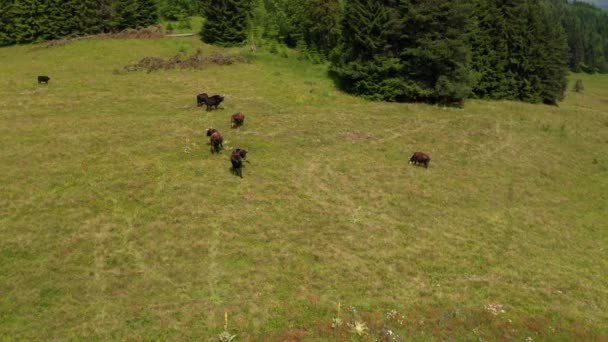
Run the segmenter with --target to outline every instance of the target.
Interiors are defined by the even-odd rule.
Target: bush
[[[574,88],[573,88],[575,92],[580,93],[584,90],[584,88],[582,80],[578,79],[575,83]]]
[[[272,54],[276,54],[280,51],[278,51],[277,43],[274,41],[272,41],[269,48],[269,52]]]
[[[180,16],[178,23],[178,29],[192,29],[192,26],[190,20],[188,16]]]

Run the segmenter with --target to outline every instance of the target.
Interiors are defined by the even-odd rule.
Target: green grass
[[[22,340],[80,339],[213,340],[224,328],[224,312],[228,312],[228,329],[239,341],[334,340],[375,340],[389,330],[409,340],[447,339],[588,340],[608,337],[608,154],[608,76],[572,75],[584,81],[583,94],[569,93],[559,108],[504,101],[468,101],[464,110],[446,109],[430,105],[369,102],[337,91],[323,66],[299,61],[291,51],[286,58],[261,52],[249,63],[184,70],[115,74],[111,71],[149,56],[170,56],[202,46],[194,37],[152,40],[84,40],[46,50],[23,46],[0,49],[0,304],[0,336]],[[202,92],[226,95],[222,110],[206,112],[195,105],[195,94]],[[229,151],[237,146],[250,150],[241,180],[230,173]],[[211,156],[204,130],[212,126],[225,133],[224,152]],[[433,158],[428,169],[406,164],[413,151],[426,151]],[[245,126],[230,131],[228,117],[238,110],[246,114]],[[349,331],[355,320],[365,322],[369,334],[359,338]],[[50,85],[35,84],[39,73],[51,76]],[[332,318],[338,315],[338,302],[343,326],[331,329]],[[501,305],[505,313],[491,314],[488,305]],[[203,44],[204,53],[224,51]]]

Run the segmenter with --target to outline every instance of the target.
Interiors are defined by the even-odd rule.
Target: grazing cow
[[[206,106],[207,106],[206,110],[209,111],[211,110],[214,105],[217,110],[219,105],[224,99],[224,97],[220,95],[214,95],[212,96],[207,98],[206,101]]]
[[[206,93],[202,93],[197,95],[197,106],[202,106],[205,102],[206,104],[207,98],[208,100],[208,95]]]
[[[243,125],[245,116],[240,112],[236,112],[238,113],[233,114],[230,119],[230,127],[233,128],[237,128],[242,125]]]
[[[243,162],[246,158],[247,151],[243,149],[237,148],[231,154],[230,161],[231,159],[232,167],[232,172],[242,178],[242,172]]]
[[[210,136],[211,152],[214,153],[219,153],[221,148],[223,148],[223,138],[220,132],[214,128],[210,128],[206,130],[206,134],[209,138]]]
[[[431,158],[426,154],[422,152],[415,152],[412,156],[409,161],[410,164],[423,164],[427,169],[428,167],[428,163],[430,162]]]
[[[38,76],[37,79],[39,84],[42,83],[48,84],[48,83],[50,79],[50,77],[46,76]]]

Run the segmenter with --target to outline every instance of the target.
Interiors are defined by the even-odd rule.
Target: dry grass
[[[20,339],[136,339],[211,340],[223,331],[224,311],[230,313],[230,332],[241,340],[355,340],[348,323],[363,322],[369,328],[362,340],[398,336],[410,339],[602,339],[608,332],[607,252],[608,120],[604,100],[608,95],[608,82],[604,76],[582,76],[586,91],[581,94],[570,93],[559,108],[508,102],[469,101],[463,110],[424,105],[369,102],[339,93],[321,67],[264,53],[264,46],[253,64],[210,65],[203,70],[164,70],[114,75],[112,70],[150,56],[170,57],[178,51],[194,51],[201,46],[195,37],[177,40],[85,40],[52,49],[0,48],[0,187],[0,335]],[[240,146],[250,151],[242,179],[231,175],[227,151]],[[196,107],[195,95],[201,92],[225,94],[223,109],[206,112]],[[204,128],[215,127],[224,132],[224,153],[210,155]],[[433,157],[428,169],[406,165],[410,154],[420,149]],[[243,128],[229,130],[229,116],[239,110],[248,117]],[[343,327],[331,329],[338,301],[343,304]],[[38,73],[50,75],[49,86],[35,84]],[[204,45],[206,55],[224,51]],[[498,315],[486,309],[500,307]]]

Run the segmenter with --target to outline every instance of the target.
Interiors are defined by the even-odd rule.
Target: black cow
[[[242,125],[243,125],[245,116],[240,112],[236,112],[238,113],[233,114],[230,119],[230,127],[233,128],[237,128]]]
[[[208,100],[208,95],[206,93],[202,93],[197,95],[197,106],[202,106],[205,102],[206,104],[207,98]]]
[[[207,128],[206,134],[209,138],[210,136],[211,152],[213,153],[219,153],[221,148],[223,148],[223,138],[220,132],[213,128],[209,128],[208,130]]]
[[[414,164],[416,165],[421,164],[425,166],[425,168],[428,168],[428,163],[430,162],[431,158],[426,154],[422,152],[415,152],[412,156],[409,161],[410,164]]]
[[[243,149],[237,148],[231,154],[230,161],[231,159],[232,167],[232,172],[242,178],[242,172],[243,162],[246,158],[247,151]]]
[[[207,98],[206,101],[206,106],[207,106],[206,110],[209,111],[211,110],[214,105],[217,110],[219,105],[224,99],[224,97],[220,95],[214,95],[212,96]]]
[[[43,83],[48,84],[48,83],[50,79],[50,77],[46,76],[38,76],[37,79],[39,84]]]

